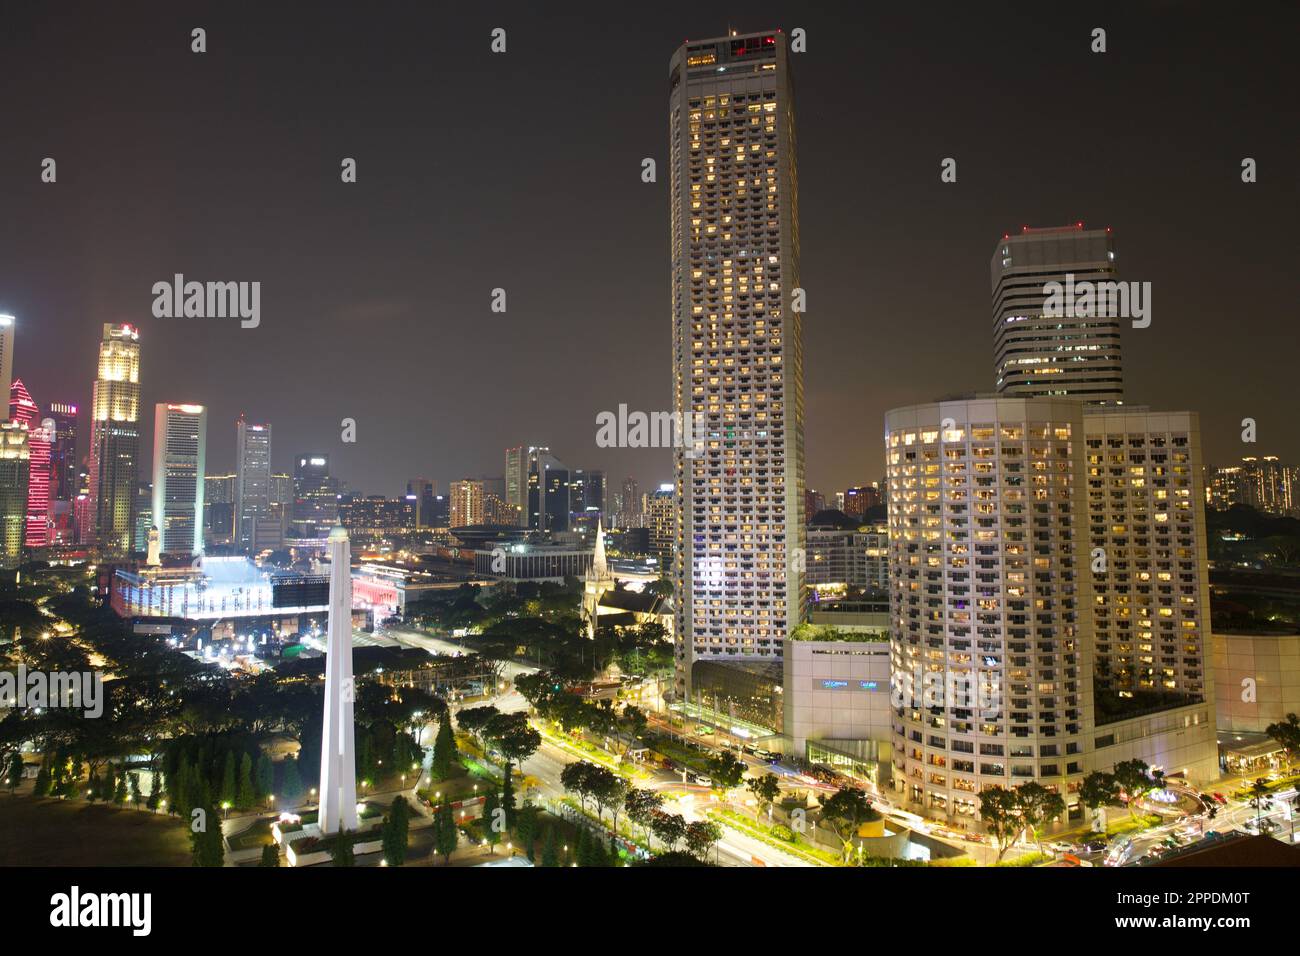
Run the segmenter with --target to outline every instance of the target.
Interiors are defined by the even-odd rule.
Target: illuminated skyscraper
[[[184,555],[202,554],[203,549],[204,474],[206,461],[206,432],[207,410],[202,405],[158,403],[155,408],[155,424],[153,453],[152,526],[159,530],[162,553]]]
[[[131,549],[139,449],[140,344],[138,330],[129,325],[104,324],[99,354],[97,377],[93,386],[89,483],[94,524],[88,537],[106,553],[125,553]]]
[[[528,450],[523,445],[506,449],[505,478],[505,502],[514,515],[514,524],[528,526],[528,487],[529,459]]]
[[[29,461],[28,430],[21,422],[0,422],[0,567],[11,568],[21,563],[27,520]]]
[[[79,491],[78,470],[79,466],[77,442],[78,428],[77,421],[78,407],[70,403],[54,402],[49,406],[49,417],[54,421],[54,433],[51,451],[51,496],[53,500],[70,501],[75,499]]]
[[[466,479],[452,482],[450,488],[450,528],[455,528],[485,524],[485,493],[483,481]]]
[[[1058,228],[1024,228],[1021,234],[1007,234],[998,242],[990,264],[993,304],[996,386],[999,393],[1022,396],[1075,397],[1090,403],[1122,403],[1124,398],[1120,327],[1123,320],[1117,316],[1088,313],[1081,303],[1060,316],[1048,315],[1046,283],[1114,283],[1117,278],[1114,243],[1109,229],[1085,230],[1082,223]]]
[[[305,454],[296,458],[293,481],[293,513],[292,536],[305,539],[325,539],[338,520],[338,505],[337,484],[330,474],[328,456],[324,454]]]
[[[241,414],[236,424],[235,534],[239,546],[246,549],[258,547],[255,537],[256,522],[271,515],[271,446],[272,430],[270,424],[249,424]]]
[[[673,410],[689,417],[698,440],[691,449],[676,449],[677,541],[676,555],[678,688],[688,693],[695,660],[779,663],[786,638],[802,619],[804,487],[802,351],[795,110],[785,36],[777,31],[686,42],[674,55],[670,64],[669,145],[674,376]]]
[[[10,388],[9,418],[25,425],[28,430],[29,468],[26,530],[24,542],[26,547],[33,548],[45,547],[49,542],[51,440],[53,436],[53,422],[47,419],[42,420],[39,409],[20,378],[14,381]]]

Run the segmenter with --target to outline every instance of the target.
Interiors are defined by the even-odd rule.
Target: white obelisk
[[[337,525],[329,533],[328,548],[331,561],[324,712],[318,824],[323,835],[356,830],[358,825],[354,744],[352,650],[350,546],[347,530]]]

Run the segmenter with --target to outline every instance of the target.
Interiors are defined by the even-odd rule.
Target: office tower
[[[864,516],[868,510],[881,504],[883,500],[879,487],[868,485],[848,488],[844,493],[844,502],[843,513],[860,518]]]
[[[77,438],[78,432],[77,418],[78,406],[67,403],[55,402],[49,406],[49,418],[55,423],[51,452],[51,496],[53,500],[66,501],[74,500],[79,491]]]
[[[206,461],[206,436],[207,410],[203,405],[159,403],[155,406],[153,458],[152,526],[159,531],[162,553],[187,556],[203,553],[204,477]]]
[[[89,479],[89,488],[93,503],[94,525],[88,537],[105,553],[123,553],[131,550],[134,519],[134,505],[138,468],[139,442],[140,350],[138,330],[129,325],[104,324],[99,352],[97,377],[93,387]]]
[[[271,502],[282,506],[283,510],[287,513],[291,512],[294,502],[293,478],[287,473],[276,473],[271,475]]]
[[[241,415],[236,424],[236,471],[234,505],[236,540],[241,549],[259,548],[255,533],[258,520],[269,517],[272,500],[271,475],[272,429],[270,424],[251,424]]]
[[[152,532],[156,531],[153,508],[153,483],[141,481],[136,484],[133,513],[134,521],[131,539],[131,550],[135,552],[146,551]]]
[[[703,446],[675,450],[679,513],[676,556],[678,689],[689,695],[692,663],[701,660],[780,662],[785,639],[801,621],[804,514],[803,384],[795,112],[785,36],[774,32],[730,36],[684,44],[671,58],[669,108],[671,294],[673,311],[674,411],[690,418]]]
[[[437,482],[431,479],[423,478],[416,478],[408,481],[406,491],[408,497],[413,497],[415,502],[416,527],[421,528],[434,527],[433,521],[434,503],[437,496]]]
[[[10,388],[9,418],[26,426],[28,431],[29,467],[27,517],[24,543],[27,548],[44,548],[49,542],[50,508],[50,464],[54,422],[42,418],[39,410],[21,379],[14,380]]]
[[[593,531],[604,512],[606,485],[606,479],[604,470],[574,469],[570,474],[569,488],[570,506],[570,526],[588,528]]]
[[[485,492],[483,503],[483,524],[515,527],[516,515],[512,507],[507,504],[504,498],[494,492]]]
[[[12,373],[15,327],[15,317],[8,314],[0,314],[0,384],[4,389],[3,394],[8,394],[12,379]]]
[[[1094,598],[1096,687],[1127,698],[1140,691],[1176,694],[1199,700],[1212,691],[1204,668],[1210,641],[1209,581],[1199,418],[1194,412],[1152,412],[1143,407],[1126,406],[1122,409],[1088,409],[1085,414],[1087,480]]]
[[[638,483],[633,477],[626,477],[622,484],[621,499],[616,520],[620,527],[631,527],[640,525],[641,513]]]
[[[454,528],[479,525],[484,524],[485,493],[482,481],[467,479],[452,482],[450,488],[450,527]]]
[[[21,563],[27,523],[28,505],[29,460],[28,429],[21,422],[9,421],[0,423],[0,567],[12,568]]]
[[[557,532],[568,530],[571,506],[570,472],[566,466],[552,455],[547,447],[529,447],[528,497],[529,527],[536,530]]]
[[[205,506],[215,504],[229,504],[233,506],[236,496],[236,474],[210,475],[204,477],[205,497]]]
[[[514,523],[521,526],[528,526],[528,494],[529,450],[522,446],[516,446],[505,450],[505,501],[516,517]]]
[[[1071,795],[1084,774],[1092,727],[1092,585],[1086,529],[1088,509],[1083,457],[1084,413],[1079,401],[1036,398],[993,397],[910,406],[886,413],[886,438],[893,705],[895,712],[894,781],[910,801],[930,809],[973,818],[978,812],[978,794],[987,786],[1011,787],[1032,779]]]
[[[326,679],[321,750],[318,824],[323,834],[351,833],[358,829],[356,789],[354,706],[352,654],[352,586],[349,537],[341,526],[328,531],[328,547],[330,559],[330,576],[326,655]]]
[[[1073,397],[1092,403],[1122,403],[1124,397],[1120,326],[1124,320],[1093,301],[1089,309],[1084,302],[1068,303],[1063,315],[1049,315],[1047,283],[1102,283],[1098,290],[1114,290],[1117,277],[1114,245],[1109,228],[1087,230],[1080,224],[1057,228],[1024,228],[1019,235],[1006,234],[997,244],[990,264],[992,289],[997,392],[1007,395]]]
[[[337,522],[338,486],[330,474],[328,456],[323,454],[304,454],[296,458],[293,481],[292,536],[305,539],[319,539],[327,537]]]

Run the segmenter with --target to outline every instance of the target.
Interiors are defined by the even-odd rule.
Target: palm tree
[[[1267,780],[1264,778],[1257,778],[1251,786],[1251,794],[1250,805],[1256,809],[1257,813],[1256,821],[1257,825],[1257,832],[1262,832],[1260,829],[1262,809],[1266,801],[1269,791]]]

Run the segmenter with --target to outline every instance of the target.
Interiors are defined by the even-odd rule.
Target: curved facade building
[[[1078,401],[1032,398],[981,397],[899,408],[886,415],[892,666],[894,786],[904,798],[932,815],[978,816],[978,792],[989,786],[1013,787],[1033,779],[1067,796],[1084,776],[1092,726],[1092,586],[1089,563],[1083,405]]]

